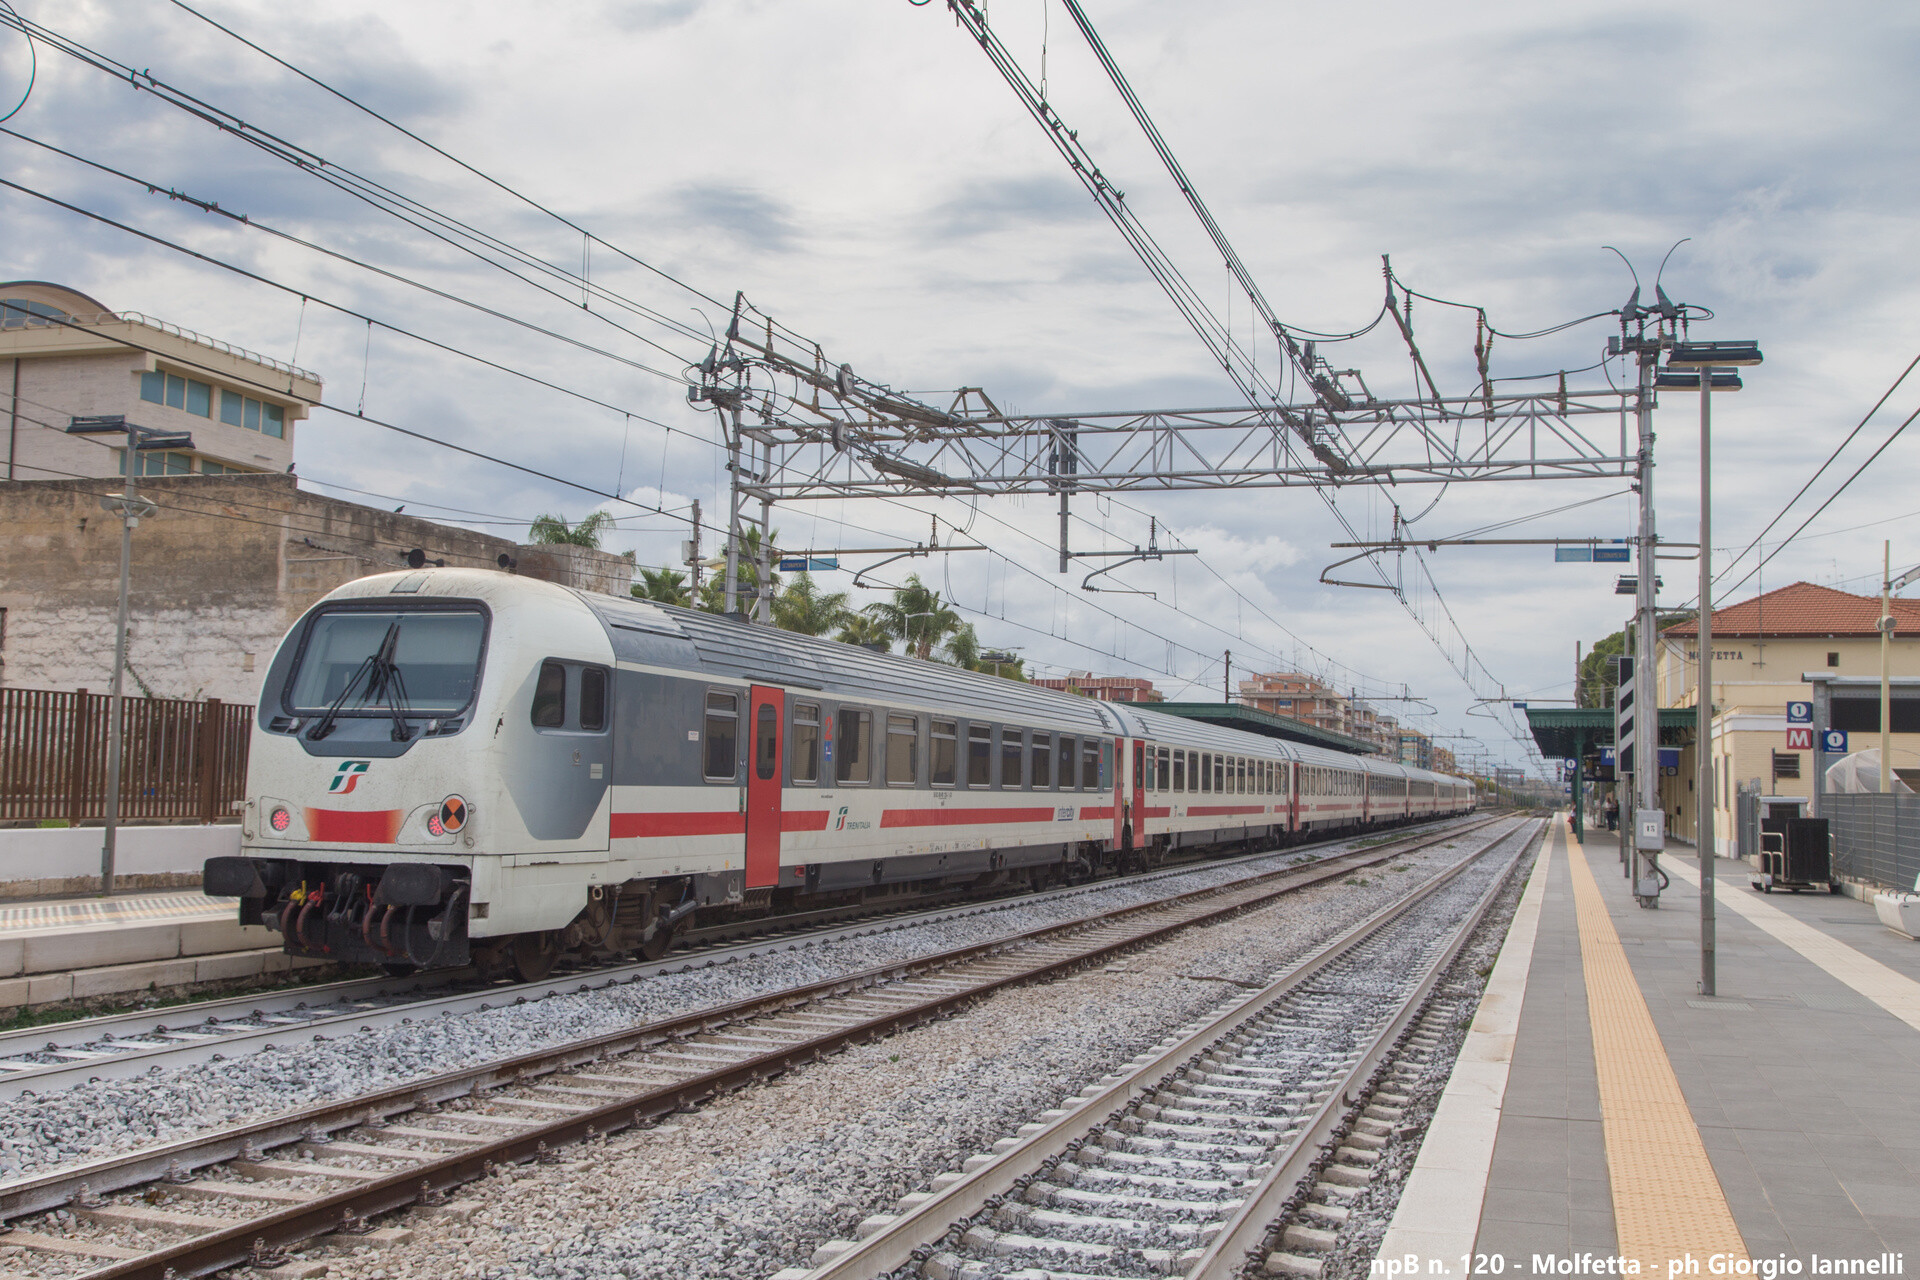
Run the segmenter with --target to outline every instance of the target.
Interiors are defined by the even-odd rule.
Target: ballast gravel
[[[864,1217],[892,1211],[895,1202],[1164,1039],[1268,976],[1482,842],[1472,837],[1306,890],[1229,921],[1185,932],[1106,967],[1052,983],[1002,991],[961,1016],[855,1048],[657,1127],[576,1150],[563,1164],[506,1169],[460,1193],[478,1209],[460,1223],[407,1215],[415,1240],[385,1249],[355,1248],[329,1255],[330,1277],[457,1277],[479,1280],[629,1280],[664,1276],[758,1280],[786,1266],[804,1265],[823,1240],[851,1237]]]
[[[746,958],[602,988],[397,1026],[390,1025],[294,1048],[268,1049],[224,1062],[199,1064],[135,1079],[90,1082],[40,1096],[20,1096],[0,1113],[0,1181],[54,1169],[325,1101],[346,1100],[455,1069],[625,1029],[684,1013],[1018,933],[1105,909],[1152,901],[1175,892],[1227,884],[1267,870],[1352,848],[1339,845],[1307,855],[1285,852],[1229,865],[1212,865],[1146,882],[1121,882],[1059,897],[1011,900],[995,910],[924,922],[906,922],[872,934],[834,940],[777,942]]]

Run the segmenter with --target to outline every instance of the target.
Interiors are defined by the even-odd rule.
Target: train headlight
[[[440,837],[446,834],[446,829],[439,815],[435,814],[428,818],[426,825],[429,834],[435,837]]]
[[[285,833],[291,825],[291,813],[284,807],[277,807],[272,810],[269,821],[274,832]]]

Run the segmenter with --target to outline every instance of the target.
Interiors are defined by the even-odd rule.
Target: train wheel
[[[418,972],[418,967],[412,963],[390,962],[381,966],[390,977],[401,978],[412,976]]]
[[[558,935],[549,931],[519,934],[511,940],[511,963],[514,974],[521,982],[538,982],[550,975],[561,954]]]

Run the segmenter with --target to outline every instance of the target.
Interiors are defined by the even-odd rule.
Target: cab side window
[[[608,672],[602,667],[581,667],[580,673],[579,726],[583,731],[596,732],[604,730],[606,726]]]
[[[561,728],[565,723],[566,669],[561,663],[548,661],[542,664],[537,682],[532,705],[531,724],[538,728]]]

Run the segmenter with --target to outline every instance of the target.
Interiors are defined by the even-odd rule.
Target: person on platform
[[[1619,801],[1616,793],[1609,792],[1605,805],[1605,816],[1608,832],[1617,831],[1619,818]]]

